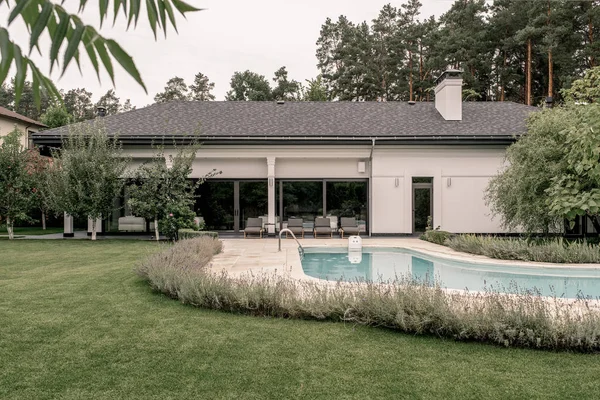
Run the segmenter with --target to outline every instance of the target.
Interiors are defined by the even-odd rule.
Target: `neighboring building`
[[[432,225],[451,232],[492,233],[502,232],[498,219],[493,219],[483,197],[489,180],[503,165],[506,147],[526,131],[526,118],[536,108],[509,102],[461,102],[462,78],[446,72],[438,81],[435,103],[365,102],[176,102],[156,104],[142,109],[103,118],[108,134],[117,134],[137,165],[153,156],[152,142],[185,143],[193,134],[204,143],[197,153],[191,178],[200,178],[215,167],[223,174],[201,186],[196,208],[211,229],[240,231],[248,217],[265,216],[267,230],[272,233],[284,226],[288,218],[301,217],[310,222],[315,216],[356,216],[370,234],[411,234],[424,229],[428,216],[432,216]],[[67,128],[59,128],[32,134],[34,143],[57,146]]]
[[[24,147],[29,147],[29,136],[31,133],[38,132],[40,129],[48,127],[42,123],[2,107],[0,107],[0,137],[5,136],[16,128],[23,132],[22,143]]]

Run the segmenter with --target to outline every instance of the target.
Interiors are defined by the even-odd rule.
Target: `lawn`
[[[132,271],[141,255],[158,248],[155,243],[130,241],[34,241],[0,242],[0,399],[153,399],[200,398],[204,399],[371,398],[433,398],[456,399],[507,398],[540,399],[597,398],[600,387],[600,361],[599,356],[511,349],[407,335],[375,328],[360,327],[349,324],[255,318],[192,308],[152,292]]]
[[[31,227],[14,227],[14,235],[41,235],[58,233],[62,233],[64,229],[63,227],[47,227],[46,230],[43,230],[42,227],[33,226]],[[8,235],[8,233],[5,226],[0,228],[0,235]]]

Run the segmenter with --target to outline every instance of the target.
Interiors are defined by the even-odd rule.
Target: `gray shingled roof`
[[[287,102],[281,105],[274,102],[193,102],[175,101],[167,103],[155,104],[141,109],[103,118],[107,129],[110,134],[119,134],[121,138],[172,135],[187,135],[197,133],[203,137],[345,137],[424,137],[431,136],[454,137],[486,137],[499,136],[504,137],[522,134],[526,131],[526,119],[529,113],[538,109],[510,102],[463,102],[463,121],[445,121],[436,110],[433,102],[410,104],[398,102]],[[60,135],[68,131],[64,127],[44,131],[34,136]]]

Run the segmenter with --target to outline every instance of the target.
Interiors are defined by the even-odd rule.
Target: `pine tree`
[[[168,80],[165,87],[163,92],[157,93],[154,98],[155,102],[160,103],[177,100],[181,100],[186,101],[190,99],[187,86],[182,78],[176,76]]]
[[[264,76],[247,70],[243,72],[235,72],[231,79],[231,90],[226,95],[226,100],[231,101],[269,101],[273,100],[273,95],[269,83]]]
[[[215,84],[212,82],[210,82],[208,77],[200,72],[198,72],[194,78],[194,83],[190,87],[191,95],[190,93],[191,100],[200,101],[208,101],[215,100],[215,96],[211,92],[214,88]]]

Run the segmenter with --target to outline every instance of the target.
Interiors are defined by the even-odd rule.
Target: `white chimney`
[[[436,80],[437,85],[435,89],[435,107],[444,119],[450,121],[458,121],[462,120],[462,85],[463,81],[461,75],[463,71],[450,69],[443,72],[441,76]]]

